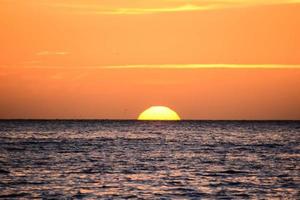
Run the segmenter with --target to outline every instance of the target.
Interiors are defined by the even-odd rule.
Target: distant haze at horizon
[[[25,76],[14,83],[8,77],[0,87],[6,86],[10,92],[10,96],[2,96],[1,101],[1,107],[0,118],[14,118],[25,119],[34,118],[41,119],[45,118],[60,119],[136,119],[141,112],[152,105],[162,105],[171,107],[184,119],[196,119],[253,120],[257,119],[268,120],[300,119],[299,107],[300,95],[296,86],[300,84],[300,70],[288,69],[278,69],[270,71],[265,69],[225,69],[173,70],[150,69],[128,70],[124,69],[118,70],[105,70],[99,69],[85,70],[85,77],[80,78],[83,72],[79,70],[71,70],[59,71],[61,78],[54,76],[58,73],[58,69],[44,70],[27,70],[19,74],[32,75],[31,80],[39,81],[39,85],[29,83]],[[123,77],[124,72],[129,77]],[[77,80],[85,79],[83,83]],[[143,93],[144,89],[148,92]]]

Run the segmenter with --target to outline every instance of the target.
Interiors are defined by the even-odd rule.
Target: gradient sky
[[[184,119],[300,119],[300,0],[121,0],[76,0],[72,1],[64,0],[0,0],[0,118],[69,118],[136,119],[140,112],[153,105],[162,105],[171,107]]]

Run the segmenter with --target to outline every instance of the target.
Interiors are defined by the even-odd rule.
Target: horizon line
[[[64,65],[66,66],[60,65],[4,65],[0,65],[0,68],[11,68],[44,69],[100,69],[155,69],[300,69],[300,64],[243,64],[219,63],[209,63],[203,64],[199,63],[183,64],[174,64],[135,64],[113,65],[82,65],[76,66]]]
[[[0,121],[132,121],[151,122],[165,122],[163,121],[170,122],[190,121],[300,121],[300,119],[191,119],[171,120],[148,120],[128,119],[115,119],[95,118],[0,118]]]

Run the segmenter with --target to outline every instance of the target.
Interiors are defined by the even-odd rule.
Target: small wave
[[[31,195],[28,193],[11,193],[13,194],[8,194],[0,195],[0,198],[4,199],[11,198],[20,198],[25,197]]]
[[[9,174],[10,172],[9,171],[4,169],[0,169],[0,174]]]

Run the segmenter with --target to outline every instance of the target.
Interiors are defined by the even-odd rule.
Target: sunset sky
[[[0,118],[37,119],[136,119],[141,112],[150,106],[157,105],[169,106],[184,119],[300,119],[300,0],[112,0],[0,0]]]

